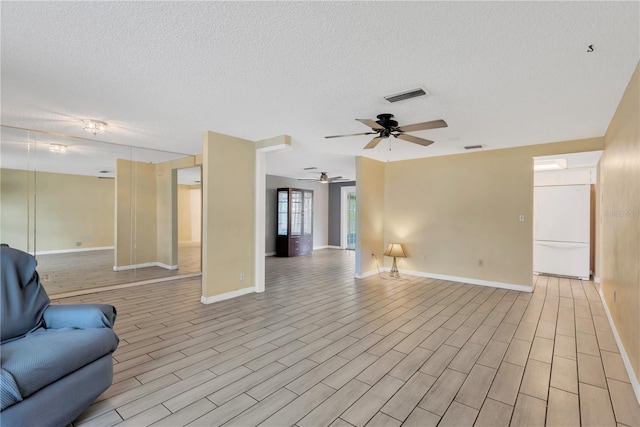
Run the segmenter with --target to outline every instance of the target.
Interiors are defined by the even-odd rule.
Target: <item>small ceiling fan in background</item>
[[[325,184],[334,182],[349,181],[348,179],[341,177],[343,176],[329,177],[327,173],[328,172],[321,172],[320,175],[319,179],[298,179],[301,181],[316,182],[325,183]],[[306,170],[311,169],[310,167]]]
[[[406,132],[410,132],[440,128],[447,127],[447,123],[443,120],[437,120],[409,125],[398,126],[398,122],[393,120],[394,114],[385,113],[378,115],[376,121],[368,119],[355,119],[371,128],[371,132],[341,135],[325,136],[325,138],[335,138],[353,136],[378,134],[363,149],[372,149],[381,141],[390,136],[424,146],[431,145],[434,141],[429,140],[411,135],[407,135]]]

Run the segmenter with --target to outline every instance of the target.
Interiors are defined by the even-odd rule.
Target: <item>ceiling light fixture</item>
[[[57,155],[66,153],[68,148],[67,145],[62,144],[58,143],[49,143],[48,147],[49,151]]]
[[[400,101],[417,97],[426,95],[428,93],[422,88],[417,88],[393,95],[385,96],[384,97],[388,102],[392,103]]]
[[[563,158],[559,159],[552,159],[538,160],[534,160],[534,171],[541,171],[556,170],[567,169],[567,160]]]
[[[108,125],[106,122],[98,121],[97,121],[86,119],[87,120],[83,120],[83,129],[88,132],[92,133],[94,135],[105,132]]]

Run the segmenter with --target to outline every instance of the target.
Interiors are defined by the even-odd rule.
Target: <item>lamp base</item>
[[[393,261],[391,270],[390,271],[390,276],[395,278],[399,278],[400,276],[398,268],[397,269],[396,257],[393,257]]]

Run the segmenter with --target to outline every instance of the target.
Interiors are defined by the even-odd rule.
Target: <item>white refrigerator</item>
[[[591,219],[590,184],[580,185],[544,186],[534,187],[534,273],[573,277],[588,280],[590,276],[590,227]]]

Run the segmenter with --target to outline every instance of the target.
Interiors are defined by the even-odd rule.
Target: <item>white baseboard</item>
[[[423,277],[444,280],[461,283],[473,284],[483,286],[500,288],[525,292],[533,292],[533,288],[528,286],[508,283],[483,280],[479,279],[445,275],[416,271],[400,270],[400,275],[404,274],[412,276]],[[357,278],[365,278],[373,275],[377,275],[379,271],[375,270],[354,276]],[[390,271],[390,267],[385,267],[380,270],[388,273]]]
[[[250,287],[246,288],[239,289],[229,292],[208,297],[201,296],[201,303],[205,304],[209,304],[229,299],[244,295],[249,293],[253,293],[255,291],[255,287]]]
[[[595,277],[594,275],[594,283],[600,284],[601,282],[601,281],[600,277]]]
[[[314,250],[326,249],[330,247],[331,246],[325,245],[321,245],[317,246],[314,246],[313,249]]]
[[[344,249],[341,246],[329,245],[328,244],[327,248],[332,249]]]
[[[265,253],[265,256],[275,256],[276,254],[276,252],[269,252]]]
[[[113,271],[122,271],[156,266],[170,270],[177,270],[179,265],[168,265],[163,263],[157,262],[149,262],[147,263],[143,263],[131,265],[117,266],[113,266]]]
[[[68,253],[85,252],[90,251],[109,250],[113,250],[115,246],[107,246],[103,247],[88,247],[82,248],[64,249],[60,250],[38,251],[37,250],[36,255],[40,255],[59,254]],[[34,255],[34,251],[28,253]]]
[[[201,273],[189,273],[191,274],[178,275],[147,280],[136,282],[132,282],[121,284],[104,286],[93,288],[89,288],[76,291],[72,291],[49,295],[52,300],[90,294],[107,291],[132,287],[149,284],[154,284],[192,278],[201,277]]]
[[[357,274],[353,277],[360,279],[361,279],[373,276],[378,274],[378,272],[377,270],[373,270],[362,274]]]
[[[178,241],[178,245],[188,245],[195,244],[199,244],[202,242],[199,240],[191,240],[187,241]]]
[[[601,289],[599,289],[599,294],[602,302],[610,325],[617,345],[627,372],[638,403],[640,404],[640,382],[633,368],[630,360],[627,354],[612,317]]]
[[[524,292],[533,292],[533,286],[528,286],[508,283],[502,282],[490,281],[479,279],[454,276],[444,275],[424,272],[400,270],[400,273],[410,275],[450,281],[478,285],[483,286],[500,288]],[[385,271],[390,271],[391,268],[385,267]]]

